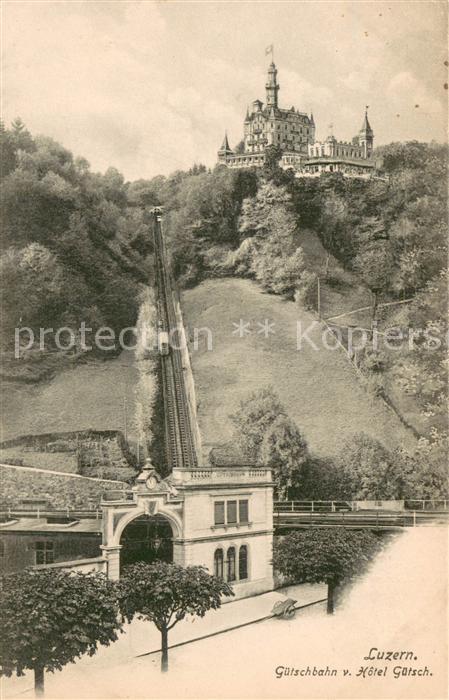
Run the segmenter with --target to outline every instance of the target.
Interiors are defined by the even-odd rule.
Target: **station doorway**
[[[171,526],[165,517],[158,515],[153,516],[147,515],[141,515],[130,522],[125,528],[120,539],[121,550],[120,555],[120,568],[138,562],[150,562],[157,561],[173,562],[173,534]]]

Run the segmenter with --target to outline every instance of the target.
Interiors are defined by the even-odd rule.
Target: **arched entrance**
[[[131,521],[123,530],[120,540],[120,568],[127,565],[142,561],[150,563],[156,560],[169,562],[173,562],[173,532],[168,520],[162,515],[141,515]]]

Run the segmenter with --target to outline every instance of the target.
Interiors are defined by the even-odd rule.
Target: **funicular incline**
[[[154,224],[154,242],[157,298],[158,333],[158,343],[161,362],[165,423],[165,444],[168,470],[198,467],[198,457],[193,434],[192,418],[186,389],[181,344],[181,335],[175,310],[173,286],[168,266],[162,233],[161,218],[155,211]]]

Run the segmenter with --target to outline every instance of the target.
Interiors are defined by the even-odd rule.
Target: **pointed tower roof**
[[[225,134],[222,145],[218,152],[219,158],[222,157],[226,158],[228,155],[232,155],[234,153],[232,149],[230,148],[226,131]]]
[[[310,122],[311,124],[315,124],[313,114],[313,112],[311,112],[310,118]]]
[[[231,150],[229,144],[227,134],[227,132],[225,132],[225,134],[223,142],[220,150],[224,150],[228,151]]]
[[[245,123],[250,122],[249,108],[247,107],[245,122]]]
[[[368,119],[368,108],[365,109],[365,114],[364,119],[361,130],[360,131],[364,133],[367,133],[372,134],[373,132]]]

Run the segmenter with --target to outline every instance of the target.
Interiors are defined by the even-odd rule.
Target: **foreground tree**
[[[161,671],[168,671],[168,632],[180,621],[188,615],[203,617],[211,609],[218,609],[221,605],[221,597],[233,595],[232,589],[223,581],[211,575],[201,566],[182,567],[178,565],[161,562],[149,563],[138,563],[127,567],[119,583],[120,607],[124,618],[130,623],[134,617],[153,622],[161,634],[162,650]]]
[[[119,610],[114,584],[100,574],[87,574],[50,570],[29,570],[5,576],[0,579],[0,617],[2,624],[0,651],[1,673],[9,677],[15,672],[20,677],[26,669],[34,670],[35,694],[42,697],[44,690],[44,672],[59,670],[84,654],[95,655],[98,644],[108,645],[117,639],[117,633],[121,626],[118,614]]]
[[[363,572],[375,554],[380,548],[380,540],[370,532],[350,530],[339,528],[312,528],[290,534],[274,546],[273,567],[291,581],[298,583],[325,583],[328,587],[327,612],[330,614],[334,612],[334,598],[336,589],[343,581]]]

